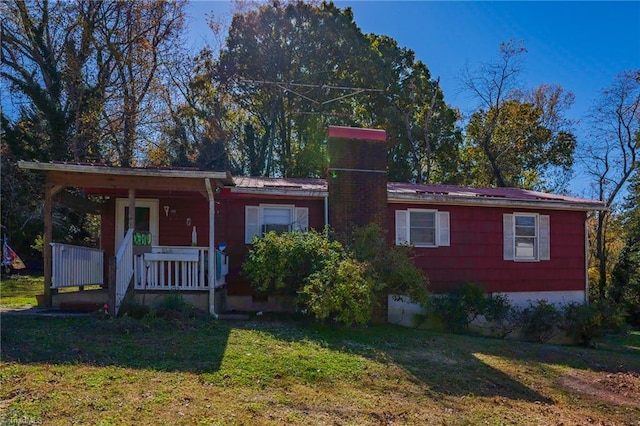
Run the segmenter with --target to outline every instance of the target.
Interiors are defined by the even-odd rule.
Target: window
[[[450,237],[449,212],[440,212],[436,210],[412,209],[406,210],[396,210],[396,245],[410,244],[417,247],[427,247],[450,246]]]
[[[305,231],[308,229],[308,207],[298,208],[292,205],[261,205],[257,206],[245,206],[245,243],[250,244],[255,236],[264,234],[271,231],[279,233],[296,230]]]
[[[550,260],[549,232],[550,228],[549,223],[549,216],[532,213],[515,213],[503,215],[503,230],[504,260],[529,261]]]

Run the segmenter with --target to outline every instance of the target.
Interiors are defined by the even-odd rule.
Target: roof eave
[[[283,188],[255,188],[237,187],[230,188],[232,193],[245,194],[259,195],[282,196],[310,197],[315,198],[324,198],[328,196],[328,191],[326,190],[298,189],[300,188],[291,189]]]
[[[190,178],[207,178],[217,180],[226,185],[234,185],[232,175],[228,172],[184,170],[142,169],[104,166],[98,165],[94,166],[74,164],[56,163],[46,163],[27,161],[22,160],[18,162],[18,167],[26,170],[77,173],[139,177],[159,177]]]
[[[587,211],[600,210],[608,210],[604,203],[596,202],[577,202],[554,200],[527,200],[508,198],[489,198],[471,197],[448,195],[421,195],[390,193],[388,196],[388,202],[403,203],[432,204],[442,204],[466,206],[502,207],[517,208],[541,209],[562,210]]]

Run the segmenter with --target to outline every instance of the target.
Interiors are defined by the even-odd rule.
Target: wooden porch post
[[[52,284],[52,250],[51,246],[53,229],[53,222],[52,218],[53,212],[53,196],[63,188],[61,185],[54,185],[47,183],[45,187],[44,218],[43,252],[44,262],[44,294],[45,304],[48,308],[52,306],[52,295],[56,290],[51,288]]]
[[[129,209],[128,218],[128,229],[135,228],[135,189],[129,189],[128,194],[128,204]]]
[[[109,293],[108,298],[109,301],[108,306],[110,316],[115,317],[116,313],[116,272],[117,274],[116,267],[115,257],[109,257],[108,278],[108,289]],[[135,189],[130,188],[128,192],[128,226],[127,231],[130,229],[135,228]],[[116,253],[120,247],[116,247]]]
[[[117,283],[116,276],[116,257],[110,256],[108,260],[108,301],[109,299],[108,307],[108,312],[113,319],[116,315],[116,287]]]

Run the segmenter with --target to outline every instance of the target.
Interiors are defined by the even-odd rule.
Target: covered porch
[[[21,162],[19,168],[42,172],[45,176],[44,229],[44,302],[48,307],[81,301],[107,304],[110,314],[117,315],[127,292],[160,294],[170,291],[178,291],[195,295],[204,300],[210,314],[216,315],[216,289],[225,286],[229,260],[222,247],[216,248],[215,228],[216,194],[222,186],[234,184],[229,173],[189,169],[125,168],[83,164]],[[100,195],[105,202],[95,206],[101,218],[100,248],[81,247],[52,241],[53,231],[53,205],[57,198],[69,198],[66,188],[79,188],[87,194]],[[175,215],[173,200],[198,210],[198,237],[189,217],[179,230],[182,235],[188,229],[188,238],[172,236],[168,226]],[[99,290],[84,290],[88,286],[98,285]],[[76,292],[67,291],[73,287],[78,288]]]

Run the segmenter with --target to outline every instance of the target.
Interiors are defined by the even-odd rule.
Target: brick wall
[[[384,131],[377,130],[336,127],[330,126],[329,131],[328,149],[329,159],[329,172],[327,177],[329,197],[329,223],[338,238],[344,242],[353,228],[375,223],[383,230],[387,225],[387,158],[386,135]],[[381,323],[386,322],[388,308],[387,295],[382,293],[379,297],[379,305],[373,314],[374,322]]]
[[[387,165],[386,136],[385,131],[339,127],[330,126],[329,131],[328,151],[330,164],[327,178],[329,195],[329,222],[339,239],[344,239],[355,226],[364,226],[374,222],[382,228],[386,227],[387,203]]]

